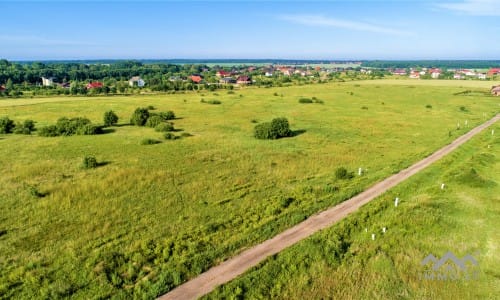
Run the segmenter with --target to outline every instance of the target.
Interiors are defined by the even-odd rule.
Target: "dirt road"
[[[268,257],[275,254],[320,230],[328,227],[345,217],[376,197],[430,165],[454,150],[480,132],[500,119],[500,113],[493,118],[465,134],[426,158],[375,185],[354,197],[342,203],[315,215],[270,239],[263,242],[214,267],[181,285],[157,299],[163,300],[172,299],[195,299],[211,292],[214,288],[235,278]]]

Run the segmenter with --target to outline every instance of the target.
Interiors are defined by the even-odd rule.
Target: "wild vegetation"
[[[494,299],[500,292],[500,257],[496,255],[500,236],[496,230],[500,224],[498,202],[500,198],[500,137],[492,135],[489,129],[442,160],[376,199],[339,223],[285,250],[227,284],[202,299],[226,299],[230,298],[261,299],[330,299],[389,299],[399,295],[404,298],[422,299]],[[444,265],[435,275],[429,266],[422,266],[421,262],[431,253],[439,259],[449,251],[459,258],[471,254],[478,263],[478,267],[470,264],[455,277],[436,277],[447,273]],[[396,208],[393,201],[397,197],[402,200]],[[440,187],[442,182],[446,183],[445,190]],[[496,124],[492,128],[499,130],[500,126]],[[448,267],[457,268],[452,262]]]
[[[93,125],[102,122],[104,113],[111,110],[121,119],[110,134],[46,137],[4,134],[0,136],[0,164],[5,171],[0,178],[0,233],[0,297],[5,298],[154,298],[247,247],[267,239],[318,211],[343,201],[374,183],[424,157],[498,112],[497,98],[484,95],[453,95],[464,89],[461,82],[441,81],[441,85],[399,80],[350,82],[273,88],[247,88],[234,94],[221,93],[217,97],[222,103],[218,105],[200,105],[200,93],[103,97],[58,97],[7,99],[0,101],[0,116],[8,116],[14,120],[36,120],[38,130],[55,123],[63,116],[68,116],[64,123],[84,115]],[[151,113],[175,110],[175,131],[166,132],[143,126],[125,126],[138,106],[147,110],[148,118],[143,118],[145,111],[141,109],[138,120],[145,125]],[[255,124],[284,116],[295,133],[290,138],[262,140],[254,138]],[[89,154],[106,163],[96,168],[82,169],[82,158]],[[349,179],[338,179],[334,171],[342,167],[349,173],[361,166],[366,171]],[[322,99],[324,105],[305,105],[297,102],[302,97]],[[162,142],[155,145],[140,145],[145,138]],[[187,128],[193,137],[176,139],[189,133],[173,134]],[[481,168],[473,166],[479,176],[484,176]],[[484,89],[478,81],[476,89]],[[359,110],[366,105],[370,110]]]

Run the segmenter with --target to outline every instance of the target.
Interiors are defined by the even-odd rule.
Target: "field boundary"
[[[275,254],[323,229],[329,227],[372,200],[450,153],[479,133],[499,120],[500,114],[497,114],[491,119],[476,127],[430,155],[398,173],[391,176],[367,189],[361,193],[335,206],[311,216],[306,220],[280,233],[274,237],[252,247],[212,268],[177,287],[166,294],[159,297],[158,300],[177,299],[195,299],[207,294],[220,285],[230,281],[258,264],[268,257]]]

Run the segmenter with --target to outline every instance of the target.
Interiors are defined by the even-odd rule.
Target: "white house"
[[[47,78],[43,77],[41,78],[42,80],[42,85],[45,86],[52,86],[54,82],[54,78],[52,77]]]
[[[142,79],[138,76],[133,76],[129,81],[129,86],[133,87],[135,84],[138,87],[144,87],[145,83],[143,79]]]

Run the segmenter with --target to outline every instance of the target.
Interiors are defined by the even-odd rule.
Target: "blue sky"
[[[164,59],[177,58],[248,58],[325,59],[500,59],[500,0],[474,0],[412,1],[407,0],[380,1],[258,1],[249,2],[239,1],[84,1],[10,1],[0,0],[0,58],[15,60],[124,58],[129,59],[154,58]]]

